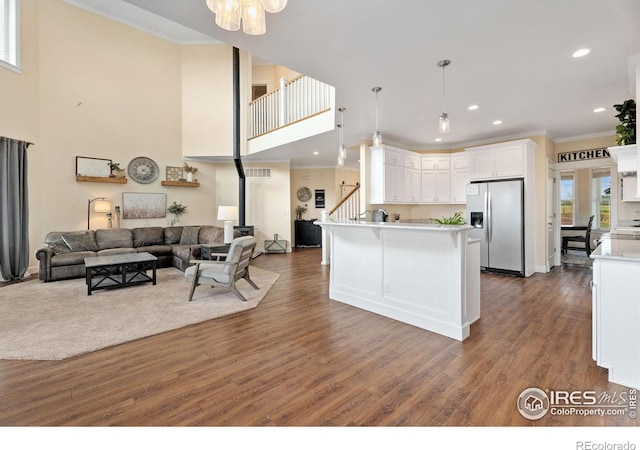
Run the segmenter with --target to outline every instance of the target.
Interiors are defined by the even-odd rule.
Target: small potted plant
[[[302,215],[307,211],[307,207],[306,206],[298,205],[296,209],[296,216],[297,220],[301,220],[302,219]]]
[[[437,224],[444,225],[463,225],[467,224],[461,212],[457,212],[452,216],[447,218],[443,217],[442,219],[431,219],[434,220]]]
[[[191,183],[192,182],[194,181],[194,177],[193,179],[194,174],[198,171],[198,168],[191,166],[189,166],[185,161],[183,168],[186,173],[187,171],[187,182]]]
[[[186,212],[187,206],[181,204],[174,201],[167,209],[168,212],[174,215],[174,219],[170,223],[171,226],[179,225],[180,221],[180,216]]]
[[[629,99],[620,104],[612,105],[619,113],[614,117],[618,118],[621,123],[616,126],[616,144],[619,146],[632,145],[636,143],[636,103],[633,99]]]
[[[110,162],[108,164],[110,168],[110,177],[123,178],[124,178],[124,169],[121,169],[119,166],[120,163],[116,163]]]

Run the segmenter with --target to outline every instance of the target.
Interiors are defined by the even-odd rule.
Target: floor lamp
[[[93,199],[89,199],[88,203],[87,212],[87,229],[90,229],[90,222],[91,204],[95,201],[95,211],[102,213],[111,213],[111,202],[105,199],[107,197],[98,197]]]
[[[234,234],[233,221],[238,219],[238,210],[236,206],[219,206],[218,211],[218,220],[224,221],[224,244],[231,244],[234,238]]]

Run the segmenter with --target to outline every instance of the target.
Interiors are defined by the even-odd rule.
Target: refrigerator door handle
[[[487,242],[490,243],[492,242],[492,226],[491,211],[492,207],[491,200],[491,193],[487,191],[486,195],[486,199],[487,223]]]

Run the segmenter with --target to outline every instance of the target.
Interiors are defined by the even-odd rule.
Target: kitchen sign
[[[609,158],[610,154],[606,148],[599,148],[597,149],[582,150],[578,151],[558,153],[558,163],[580,161],[597,159],[604,158]]]

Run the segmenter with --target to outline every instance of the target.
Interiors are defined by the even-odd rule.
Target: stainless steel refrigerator
[[[474,227],[469,233],[469,238],[476,238],[481,240],[480,250],[481,256],[480,266],[482,270],[520,276],[524,276],[525,269],[524,224],[524,179],[518,179],[492,181],[473,182],[467,186],[467,222]]]

